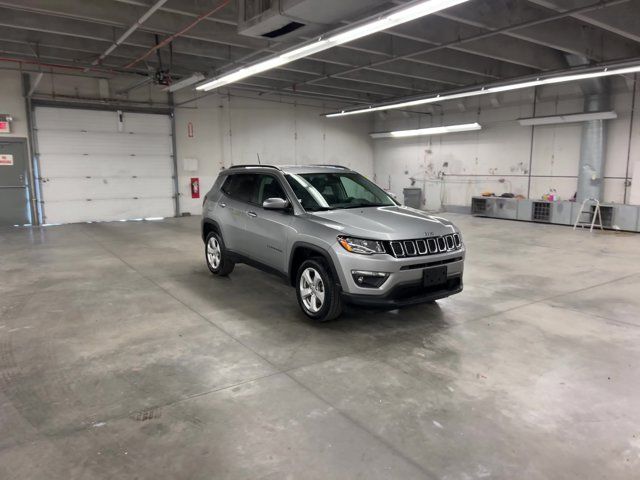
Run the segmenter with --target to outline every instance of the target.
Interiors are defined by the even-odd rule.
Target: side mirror
[[[286,210],[289,206],[289,201],[285,199],[279,198],[268,198],[263,202],[262,207],[268,210]]]

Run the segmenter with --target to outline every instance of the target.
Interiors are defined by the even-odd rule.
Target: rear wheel
[[[298,269],[296,277],[296,289],[298,301],[301,308],[306,315],[314,320],[322,322],[334,319],[340,315],[342,310],[342,301],[340,295],[340,290],[330,273],[325,263],[319,259],[311,259],[302,263]]]
[[[221,235],[215,232],[210,232],[207,236],[205,246],[205,255],[208,268],[214,275],[223,276],[229,275],[233,270],[235,266],[234,262],[229,259]]]

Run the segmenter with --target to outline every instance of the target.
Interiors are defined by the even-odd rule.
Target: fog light
[[[365,288],[377,288],[381,286],[386,280],[390,274],[382,272],[365,271],[361,271],[353,270],[352,274],[354,281],[358,286]]]

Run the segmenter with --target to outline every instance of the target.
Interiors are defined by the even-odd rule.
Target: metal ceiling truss
[[[238,82],[235,86],[267,94],[292,94],[353,104],[387,101],[396,98],[461,88],[567,68],[565,54],[581,55],[591,62],[617,61],[640,56],[640,0],[473,0],[462,5],[329,50]],[[146,75],[150,72],[142,63],[131,70],[122,68],[155,46],[155,34],[165,39],[193,22],[206,10],[198,0],[158,2],[147,0],[0,0],[0,57],[35,60],[31,45],[38,43],[39,61],[79,67],[94,66],[113,75],[125,74]],[[172,76],[187,76],[194,72],[216,74],[274,54],[292,45],[238,35],[235,1],[171,41],[173,59]],[[378,6],[387,10],[406,1],[396,0]],[[146,58],[149,66],[157,68],[157,58]],[[153,6],[153,13],[140,22],[141,16]],[[115,42],[118,46],[99,59]]]

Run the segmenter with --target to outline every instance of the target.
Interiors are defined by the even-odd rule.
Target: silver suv
[[[339,316],[344,302],[373,307],[393,308],[436,300],[461,292],[465,249],[458,229],[450,222],[398,204],[391,196],[358,173],[340,166],[290,166],[238,165],[221,172],[214,185],[204,198],[202,231],[208,268],[215,275],[223,276],[231,273],[236,263],[245,263],[279,275],[296,288],[298,301],[304,313],[315,320],[326,321]]]

